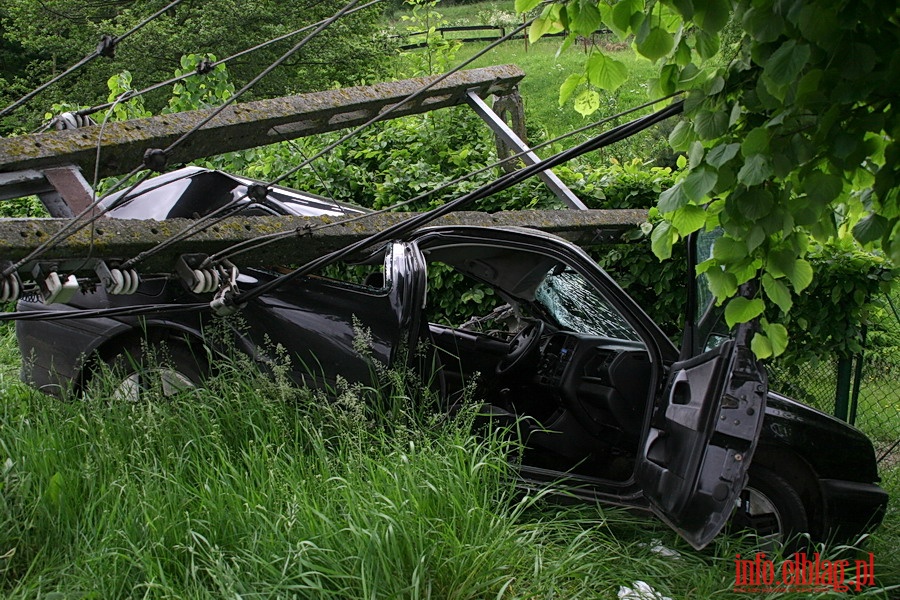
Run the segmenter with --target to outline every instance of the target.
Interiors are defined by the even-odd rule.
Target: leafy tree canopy
[[[669,135],[672,147],[684,153],[685,177],[660,196],[657,208],[663,219],[652,232],[653,249],[661,259],[669,256],[674,242],[694,231],[721,225],[728,234],[715,245],[713,256],[699,267],[708,274],[718,302],[728,301],[725,317],[731,322],[746,321],[763,314],[767,307],[777,307],[785,324],[795,297],[811,284],[814,272],[805,257],[812,244],[850,234],[867,247],[881,248],[896,264],[900,263],[900,173],[899,118],[893,110],[900,93],[900,4],[878,0],[582,0],[545,4],[529,33],[533,40],[551,31],[569,31],[564,47],[604,26],[631,44],[635,51],[660,66],[653,94],[685,93],[685,117]],[[624,65],[596,48],[586,61],[583,72],[572,74],[560,88],[560,104],[574,99],[575,109],[587,115],[598,106],[601,93],[614,91],[626,79]],[[784,325],[763,320],[764,333],[753,344],[759,356],[779,355],[788,341]],[[733,298],[739,285],[758,275],[762,283],[757,299]],[[515,0],[520,13],[538,9],[539,0]],[[722,44],[725,27],[734,27],[733,42]]]
[[[273,0],[189,0],[174,7],[119,44],[113,60],[101,56],[51,88],[30,103],[31,111],[18,114],[20,121],[42,113],[55,102],[86,104],[106,101],[106,80],[125,69],[133,74],[133,86],[138,89],[169,78],[184,54],[213,54],[221,58],[331,16],[346,3],[342,0],[307,1]],[[3,78],[14,79],[27,92],[96,49],[102,35],[121,35],[166,4],[158,0],[122,0],[107,2],[72,0],[5,0],[0,7],[0,56],[7,47],[21,50],[21,63],[3,67]],[[274,73],[262,80],[246,99],[273,96],[327,88],[372,79],[384,65],[384,46],[372,42],[380,12],[376,7],[341,18]],[[229,62],[230,77],[239,88],[302,38],[302,34]],[[165,103],[165,91],[148,100],[149,108],[158,109]],[[20,97],[0,94],[4,106]]]

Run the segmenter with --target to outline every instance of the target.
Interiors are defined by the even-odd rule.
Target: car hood
[[[773,438],[783,443],[802,449],[804,454],[816,463],[816,468],[822,478],[846,478],[850,473],[855,481],[870,482],[878,480],[874,446],[865,434],[851,425],[819,410],[776,392],[770,391],[767,398],[766,412],[768,417],[764,423],[763,437]]]

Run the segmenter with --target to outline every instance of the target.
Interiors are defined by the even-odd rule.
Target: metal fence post
[[[846,422],[848,418],[849,399],[851,386],[852,364],[853,364],[852,357],[839,357],[837,364],[837,377],[834,416]]]
[[[861,342],[862,350],[855,356],[856,366],[854,373],[854,379],[850,402],[848,422],[852,425],[856,424],[857,411],[862,379],[865,356],[865,352],[867,333],[867,325],[863,324],[861,331]]]

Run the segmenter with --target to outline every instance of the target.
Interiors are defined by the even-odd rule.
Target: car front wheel
[[[761,548],[770,549],[781,546],[787,553],[800,547],[803,541],[800,537],[809,531],[809,524],[807,511],[796,489],[781,475],[763,467],[752,466],[750,470],[748,483],[742,492],[733,515],[731,529],[735,532],[748,531],[755,535]]]
[[[209,370],[205,357],[192,346],[177,338],[167,337],[157,341],[140,340],[126,343],[108,354],[104,362],[108,365],[112,377],[110,394],[113,399],[136,402],[153,398],[169,398],[199,386]]]

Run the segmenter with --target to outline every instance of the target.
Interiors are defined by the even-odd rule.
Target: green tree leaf
[[[533,43],[539,40],[544,35],[551,32],[554,26],[554,21],[549,17],[540,16],[534,20],[529,27],[528,36],[530,42]]]
[[[524,13],[529,11],[535,8],[540,4],[541,0],[515,0],[514,5],[516,13]]]
[[[788,344],[788,333],[786,328],[780,323],[770,323],[765,320],[762,324],[763,330],[770,343],[773,355],[776,357],[782,355],[786,349]]]
[[[699,30],[696,32],[695,43],[695,48],[700,57],[704,59],[708,59],[712,58],[718,53],[720,45],[720,40],[718,35],[709,33],[703,30]]]
[[[722,30],[727,23],[731,12],[730,0],[693,0],[693,6],[695,13],[695,20],[700,27],[705,31],[709,33],[716,33]]]
[[[600,106],[600,94],[593,90],[586,90],[580,94],[579,94],[575,101],[575,110],[584,116],[587,116],[597,111]]]
[[[674,37],[671,33],[660,27],[650,27],[645,36],[638,36],[635,41],[638,52],[651,60],[657,60],[667,55],[674,48]]]
[[[624,83],[628,78],[628,71],[625,64],[600,52],[595,52],[588,60],[586,64],[586,74],[591,84],[611,92],[614,91]]]
[[[741,145],[736,143],[729,144],[721,144],[714,147],[707,153],[706,162],[711,166],[717,169],[725,164],[735,157],[740,149]]]
[[[890,228],[890,222],[884,217],[878,214],[873,213],[862,219],[853,227],[852,232],[853,236],[862,244],[867,244],[876,241],[881,240]]]
[[[679,182],[662,193],[659,198],[658,207],[660,213],[665,214],[674,211],[690,202],[690,199],[684,189],[683,182]]]
[[[730,328],[739,323],[747,322],[759,316],[763,313],[765,306],[763,301],[760,298],[750,299],[739,296],[731,299],[726,306],[725,313],[726,324]]]
[[[710,169],[701,168],[690,172],[688,176],[683,180],[682,185],[685,195],[692,201],[698,202],[706,198],[715,185],[718,177],[717,173]]]
[[[713,248],[713,257],[721,263],[736,263],[748,257],[748,253],[746,245],[743,241],[734,239],[729,237],[722,237],[715,241]]]
[[[812,282],[814,274],[811,264],[807,261],[803,259],[797,259],[794,264],[794,267],[791,273],[787,274],[795,290],[799,293],[808,287]]]
[[[584,75],[573,74],[568,76],[561,86],[559,93],[559,105],[562,106],[567,102],[579,85],[585,81]]]
[[[589,2],[571,2],[567,6],[571,28],[570,26],[571,31],[584,36],[589,36],[595,32],[602,24],[602,17],[597,4]]]
[[[703,110],[694,117],[694,129],[701,139],[714,139],[724,134],[728,126],[728,115],[722,110],[715,111]]]
[[[770,163],[768,157],[762,154],[754,154],[746,159],[737,176],[738,181],[748,187],[761,184],[773,175],[773,171]]]
[[[651,235],[651,248],[655,255],[661,260],[665,260],[671,257],[672,247],[674,243],[676,235],[671,226],[668,222],[663,221],[657,224]]]
[[[632,20],[636,15],[640,14],[643,8],[643,0],[621,0],[614,5],[612,12],[612,25],[620,31],[625,32],[631,27]]]
[[[749,157],[756,154],[761,154],[769,151],[769,145],[770,135],[765,127],[759,127],[753,129],[747,133],[741,145],[742,156]]]
[[[812,201],[821,204],[827,204],[836,199],[843,189],[843,180],[837,176],[819,171],[815,171],[805,178],[803,185],[803,189]]]
[[[767,336],[759,332],[755,332],[751,342],[751,349],[756,357],[761,360],[773,356],[774,352],[770,341]]]
[[[774,205],[774,197],[768,190],[760,186],[758,186],[742,192],[740,191],[734,193],[732,200],[735,205],[742,216],[751,221],[758,221],[770,214]]]
[[[720,304],[726,299],[734,295],[737,291],[738,287],[736,278],[734,274],[723,270],[717,266],[713,266],[706,271],[707,280],[711,291],[717,299],[717,303]]]
[[[677,209],[672,216],[672,223],[682,237],[686,236],[693,232],[698,230],[705,225],[707,216],[706,211],[700,206],[692,204],[688,204]]]
[[[800,73],[809,60],[811,50],[807,44],[798,43],[794,40],[790,40],[781,45],[766,62],[763,72],[763,77],[778,86],[785,86],[797,80]]]
[[[786,285],[781,281],[774,278],[766,272],[762,277],[762,286],[768,298],[778,306],[785,313],[789,313],[793,303],[790,291]]]
[[[672,148],[678,151],[685,151],[689,148],[695,137],[691,123],[687,121],[679,121],[670,134],[668,140]]]

